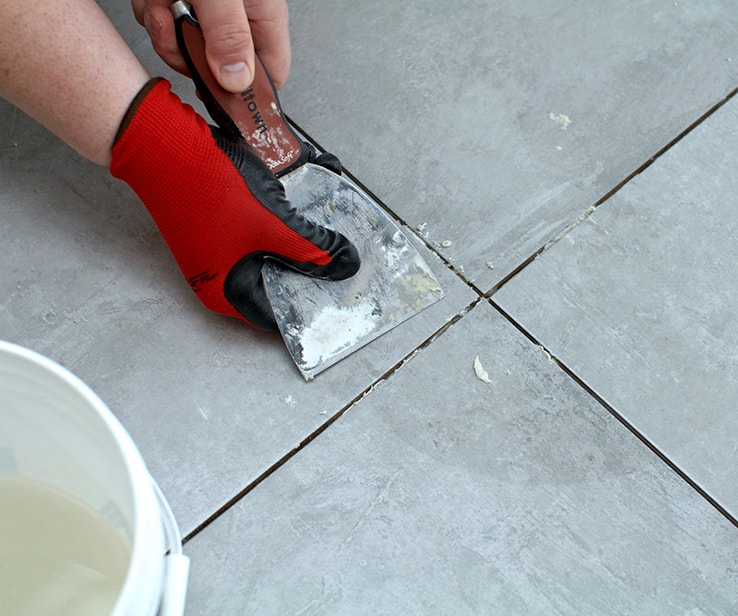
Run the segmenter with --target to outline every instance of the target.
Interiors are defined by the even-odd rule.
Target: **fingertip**
[[[156,40],[171,39],[169,47],[176,47],[176,42],[174,32],[174,19],[169,9],[164,6],[152,5],[143,15],[143,24],[152,40]]]
[[[355,275],[359,270],[361,266],[361,259],[355,246],[347,240],[334,254],[331,262],[327,267],[326,278],[333,280],[342,280],[347,279]]]
[[[326,264],[318,266],[309,262],[292,264],[292,267],[298,271],[311,277],[325,280],[338,281],[345,280],[357,274],[361,267],[361,259],[355,246],[346,238],[340,234],[336,234],[337,246],[330,250],[330,261]]]
[[[143,25],[152,40],[153,41],[159,39],[163,25],[162,21],[155,15],[151,11],[147,11],[143,17]]]
[[[229,92],[238,93],[247,89],[253,81],[255,60],[252,34],[248,18],[244,6],[243,0],[221,0],[217,2],[205,3],[197,13],[205,42],[205,52],[210,70],[221,86]]]
[[[161,59],[174,70],[184,74],[188,74],[186,63],[180,51],[176,38],[173,18],[169,10],[165,7],[155,5],[143,14],[143,24],[151,40],[152,46]]]

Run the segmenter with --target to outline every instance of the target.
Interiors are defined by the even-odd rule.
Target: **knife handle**
[[[179,0],[170,7],[174,16],[177,41],[200,97],[213,120],[224,130],[243,137],[276,176],[281,176],[306,162],[309,156],[308,148],[285,120],[274,84],[257,55],[255,65],[255,74],[252,86],[240,93],[231,93],[220,86],[208,65],[205,53],[205,43],[201,29],[191,6],[183,0]]]

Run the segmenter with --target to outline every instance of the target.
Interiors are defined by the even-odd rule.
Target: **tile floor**
[[[339,154],[348,170],[405,223],[445,287],[446,299],[306,384],[277,339],[203,311],[185,285],[145,211],[128,188],[78,157],[23,114],[0,102],[0,240],[5,261],[0,280],[0,337],[50,355],[89,383],[125,423],[178,517],[192,564],[187,613],[192,615],[293,614],[738,614],[738,285],[738,181],[735,170],[738,153],[738,14],[731,2],[530,2],[323,1],[291,4],[294,63],[281,103],[296,124],[322,147]],[[102,4],[150,71],[171,77],[181,97],[197,105],[190,83],[163,68],[124,2]],[[491,382],[478,379],[472,367],[477,355]]]

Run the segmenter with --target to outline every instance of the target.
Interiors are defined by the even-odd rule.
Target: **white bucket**
[[[0,340],[0,477],[15,478],[45,485],[64,493],[97,513],[118,530],[130,548],[130,563],[111,616],[180,616],[184,610],[189,561],[182,553],[180,533],[169,506],[146,468],[142,458],[131,438],[112,413],[90,388],[64,368],[37,353]]]

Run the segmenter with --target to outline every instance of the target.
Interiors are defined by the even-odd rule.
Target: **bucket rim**
[[[153,480],[135,443],[120,421],[98,395],[83,381],[68,369],[52,359],[19,344],[0,340],[0,354],[11,355],[34,364],[74,389],[102,422],[114,442],[125,469],[133,510],[131,548],[130,560],[124,583],[120,590],[111,616],[121,616],[128,607],[140,599],[133,598],[140,593],[138,572],[144,569],[152,542],[161,546],[161,558],[163,564],[166,547],[156,493],[152,486]],[[155,581],[152,590],[157,592],[156,597],[150,597],[152,603],[156,601],[157,608],[161,597],[160,593],[164,576],[163,565],[156,580],[147,579],[148,585]]]

